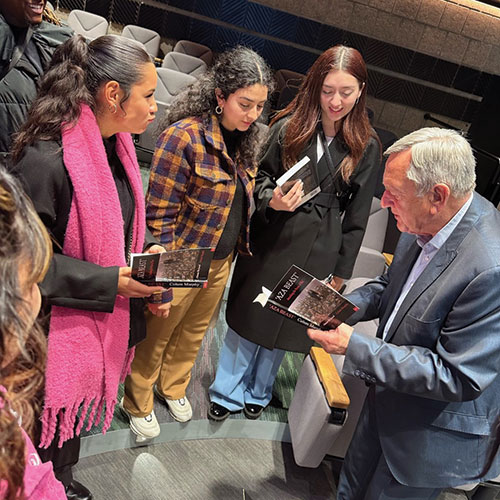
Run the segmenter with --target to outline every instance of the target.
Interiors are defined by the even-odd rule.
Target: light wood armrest
[[[322,347],[312,347],[310,353],[312,359],[315,365],[318,376],[324,389],[329,406],[337,408],[347,409],[350,403],[350,400],[343,383],[330,355]]]
[[[387,265],[390,266],[392,264],[393,258],[394,257],[393,254],[387,253],[383,253],[383,255],[385,259]]]

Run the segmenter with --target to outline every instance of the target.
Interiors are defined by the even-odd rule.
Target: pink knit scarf
[[[79,432],[87,419],[87,430],[99,423],[105,407],[103,434],[109,428],[117,398],[118,385],[129,371],[134,349],[128,351],[129,327],[129,299],[117,295],[113,313],[92,312],[57,306],[52,307],[49,334],[44,408],[42,416],[41,447],[47,447],[53,439],[58,424],[60,433],[59,446]],[[62,133],[63,159],[74,189],[63,249],[65,255],[104,266],[126,266],[124,251],[124,226],[119,198],[95,116],[87,105],[82,105],[80,118],[75,126],[64,128]],[[145,213],[142,183],[131,134],[117,133],[116,152],[125,169],[135,200],[135,209],[131,252],[140,252],[143,248],[145,232]],[[75,432],[75,418],[82,407],[79,423]]]

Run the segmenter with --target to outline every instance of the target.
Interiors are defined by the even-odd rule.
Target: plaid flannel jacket
[[[162,133],[158,140],[154,155],[146,202],[146,216],[149,229],[167,250],[174,249],[200,247],[216,247],[225,226],[236,189],[236,174],[242,180],[247,200],[247,213],[239,237],[237,248],[240,253],[250,254],[249,235],[249,225],[253,202],[253,195],[257,165],[248,166],[236,163],[228,156],[217,117],[212,115],[207,119],[196,117],[186,118],[173,124]]]

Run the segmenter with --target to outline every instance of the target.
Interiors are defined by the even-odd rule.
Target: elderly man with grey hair
[[[456,131],[425,127],[402,138],[387,150],[388,159],[384,176],[385,190],[381,205],[391,208],[402,234],[391,265],[387,273],[353,292],[349,297],[359,308],[349,323],[379,318],[380,322],[376,338],[367,336],[344,324],[328,332],[308,330],[310,337],[321,344],[329,353],[345,354],[344,373],[364,380],[370,387],[351,445],[346,455],[338,486],[338,500],[411,499],[434,499],[445,488],[467,483],[481,474],[487,454],[489,437],[500,407],[500,219],[500,214],[492,204],[473,191],[475,186],[475,163],[470,144]],[[484,480],[500,474],[500,456],[494,462]]]

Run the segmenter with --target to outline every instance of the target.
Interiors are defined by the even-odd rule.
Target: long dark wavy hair
[[[98,92],[102,85],[110,81],[117,81],[124,93],[120,106],[129,98],[132,87],[143,78],[145,64],[153,62],[140,43],[114,35],[101,36],[88,44],[83,36],[75,35],[57,48],[47,71],[41,79],[37,96],[31,107],[27,120],[20,128],[14,139],[11,151],[14,163],[18,162],[25,147],[39,140],[55,140],[61,136],[61,128],[63,124],[70,126],[79,119],[81,103],[89,104],[95,114],[99,112],[97,98]]]
[[[343,119],[339,132],[350,152],[341,164],[340,171],[344,181],[348,182],[351,175],[362,156],[367,143],[374,132],[370,124],[366,110],[367,68],[361,55],[356,49],[340,45],[328,49],[319,56],[306,75],[295,98],[271,120],[270,126],[282,118],[289,117],[283,139],[283,165],[285,169],[290,168],[298,160],[298,156],[304,149],[316,132],[321,116],[321,109],[320,100],[323,82],[330,71],[335,70],[345,71],[356,78],[362,90],[358,101],[348,115]]]
[[[22,425],[26,432],[32,435],[35,417],[39,411],[41,403],[38,398],[43,384],[46,352],[46,337],[37,323],[33,324],[31,306],[24,298],[27,290],[43,279],[51,258],[51,250],[50,239],[44,226],[17,181],[0,166],[0,386],[4,387],[7,392],[0,391],[0,478],[6,481],[7,487],[6,499],[11,500],[23,498],[23,481],[25,466],[25,442],[17,421],[22,420]],[[20,283],[20,271],[23,271],[24,282]]]
[[[269,95],[273,90],[275,84],[272,71],[260,55],[248,48],[242,46],[238,46],[219,55],[212,67],[198,80],[190,85],[177,96],[168,108],[159,128],[163,130],[173,123],[188,117],[201,117],[208,122],[215,111],[217,104],[215,89],[220,89],[223,98],[227,99],[229,95],[240,89],[257,84],[267,87]],[[264,137],[259,131],[258,125],[254,122],[242,136],[237,149],[235,160],[251,165],[255,163],[260,151]]]

